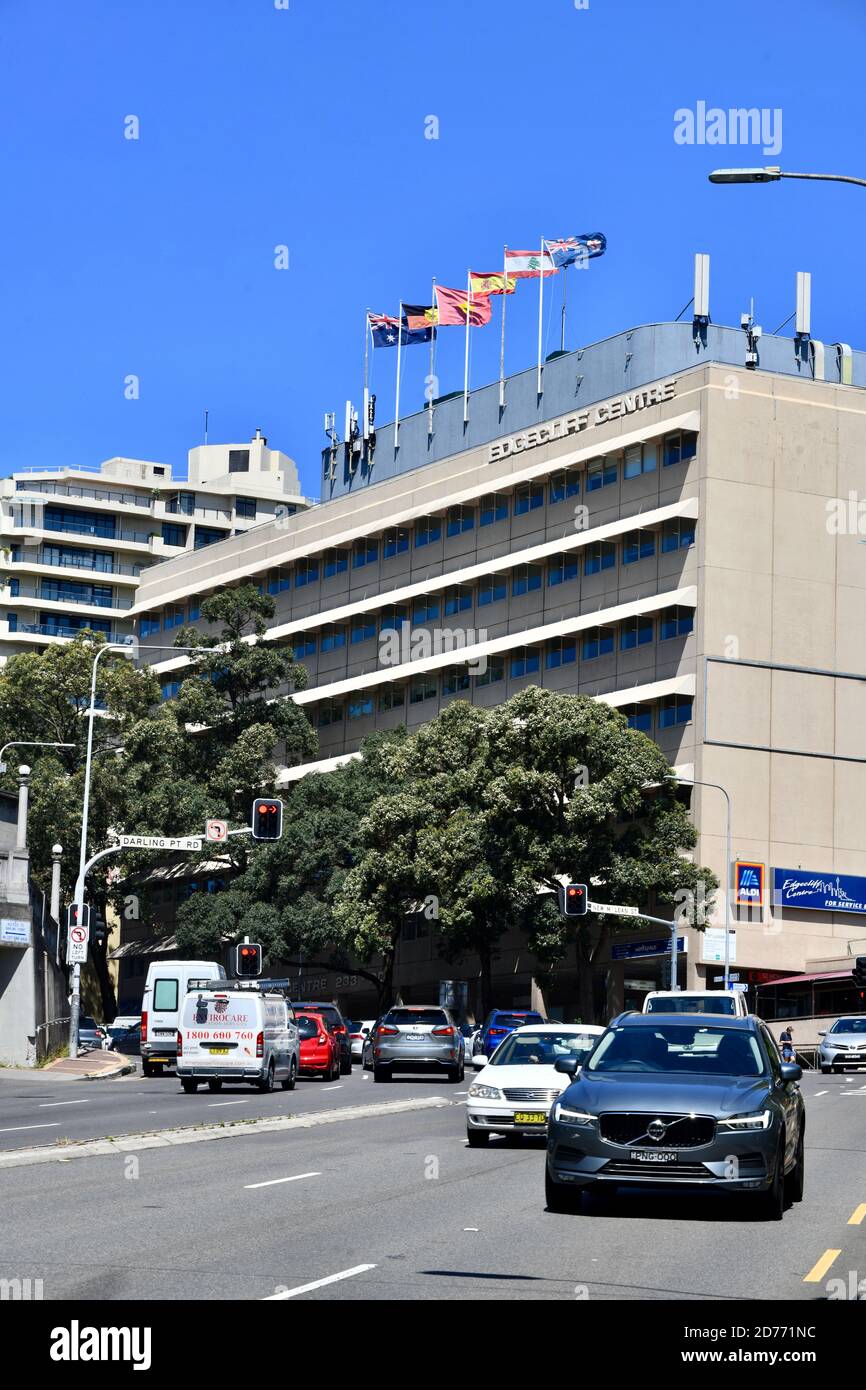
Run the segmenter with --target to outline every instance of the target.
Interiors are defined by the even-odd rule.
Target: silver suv
[[[450,1011],[441,1006],[394,1006],[379,1021],[372,1035],[372,1056],[375,1082],[389,1081],[394,1072],[446,1072],[449,1082],[455,1083],[464,1080],[465,1042],[455,1018]]]

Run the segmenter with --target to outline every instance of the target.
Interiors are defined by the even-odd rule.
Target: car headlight
[[[588,1125],[594,1123],[597,1117],[591,1113],[565,1107],[561,1102],[556,1101],[552,1110],[552,1118],[557,1122],[578,1125]]]
[[[474,1099],[497,1100],[503,1099],[501,1091],[497,1088],[486,1085],[473,1084],[470,1088],[468,1092],[469,1097]]]
[[[741,1132],[746,1131],[767,1130],[772,1122],[772,1111],[764,1110],[729,1117],[718,1121],[718,1129]]]

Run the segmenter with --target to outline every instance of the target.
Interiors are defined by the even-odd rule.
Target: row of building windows
[[[139,636],[143,639],[164,630],[168,631],[174,628],[182,626],[186,623],[194,623],[200,620],[200,599],[191,599],[186,607],[179,605],[166,609],[161,615],[143,616],[139,621]]]

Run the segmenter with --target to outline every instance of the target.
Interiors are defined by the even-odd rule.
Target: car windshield
[[[833,1033],[856,1034],[866,1034],[866,1017],[858,1017],[854,1018],[840,1019],[835,1022],[830,1030]]]
[[[415,1025],[428,1026],[442,1026],[448,1023],[447,1016],[444,1011],[436,1008],[422,1009],[397,1008],[390,1011],[385,1021],[389,1024],[400,1027]]]
[[[720,991],[699,996],[683,996],[678,998],[674,995],[648,1000],[646,1012],[665,1013],[709,1013],[734,1015],[736,1007],[734,999],[731,995]]]
[[[514,1032],[501,1044],[491,1060],[490,1065],[531,1065],[536,1064],[553,1066],[559,1057],[577,1057],[581,1063],[596,1041],[597,1037],[564,1030],[560,1032],[532,1032],[528,1031]]]
[[[757,1077],[765,1074],[766,1064],[756,1037],[749,1032],[707,1025],[674,1024],[655,1027],[623,1026],[610,1029],[587,1062],[586,1072],[657,1073],[677,1075],[727,1075]]]

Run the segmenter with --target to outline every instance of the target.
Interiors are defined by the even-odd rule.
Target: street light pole
[[[845,175],[834,174],[794,172],[784,171],[778,166],[769,166],[764,168],[734,168],[713,170],[708,176],[710,182],[718,184],[766,183],[780,180],[786,178],[803,180],[828,181],[852,184],[866,187],[866,179]]]
[[[669,779],[685,785],[708,787],[721,791],[726,800],[726,871],[725,894],[725,949],[724,972],[724,989],[728,991],[730,978],[730,946],[732,926],[731,909],[732,849],[731,812],[731,800],[728,791],[720,784],[672,775]]]
[[[15,747],[40,747],[63,748],[74,748],[76,745],[72,743],[68,743],[48,741],[12,741],[5,744],[0,749],[0,773],[5,773],[6,767],[3,759],[7,749]]]

